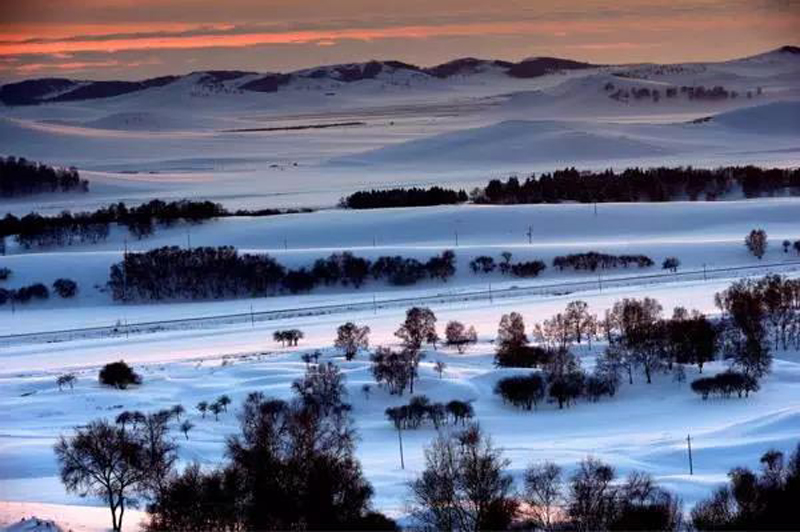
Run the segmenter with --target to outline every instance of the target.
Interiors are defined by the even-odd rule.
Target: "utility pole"
[[[691,443],[691,439],[690,435],[687,435],[687,441],[688,455],[689,465],[690,475],[693,475],[693,463],[692,454]]]
[[[703,266],[703,277],[704,281],[707,281],[706,268],[706,263],[704,263]]]
[[[528,236],[529,244],[532,244],[532,240],[533,232],[532,225],[529,225],[526,234]]]
[[[127,257],[128,251],[127,242],[127,238],[124,238],[123,268],[123,303],[127,302]]]
[[[253,306],[251,302],[250,307],[251,325],[252,328],[254,328],[254,315]]]
[[[403,450],[402,433],[402,429],[398,428],[398,432],[399,446],[400,453],[401,469],[404,469],[404,455]]]
[[[457,228],[454,232],[455,236],[455,246],[458,247],[459,245],[459,237]]]

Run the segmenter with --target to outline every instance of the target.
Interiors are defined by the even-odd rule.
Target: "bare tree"
[[[170,410],[171,415],[175,417],[178,421],[180,421],[180,417],[185,413],[185,408],[180,404],[175,404]]]
[[[74,384],[77,379],[75,375],[71,373],[67,374],[61,375],[56,379],[56,381],[60,392],[64,386],[69,386],[71,390],[74,389]]]
[[[462,323],[458,321],[450,321],[447,325],[445,331],[446,342],[448,346],[454,346],[459,353],[464,353],[468,345],[477,343],[477,333],[473,325],[468,328]]]
[[[431,343],[435,349],[438,336],[436,332],[435,325],[437,320],[434,313],[429,308],[421,307],[412,307],[406,311],[406,319],[394,335],[401,339],[406,349],[416,350],[420,350],[423,343]]]
[[[503,471],[510,464],[477,427],[473,425],[461,432],[440,435],[425,452],[426,466],[422,474],[410,483],[412,503],[412,513],[419,522],[432,529],[458,531],[472,531],[498,529],[507,529],[517,509],[517,502],[512,496],[512,477]]]
[[[221,406],[224,412],[227,412],[227,407],[231,404],[231,400],[229,396],[224,394],[218,398],[216,402]]]
[[[348,322],[337,328],[337,337],[334,343],[335,346],[343,351],[347,360],[352,360],[356,355],[359,349],[366,349],[370,346],[368,337],[371,329],[367,326],[360,327],[352,322]]]
[[[188,420],[186,420],[181,423],[179,429],[180,427],[181,432],[184,433],[186,440],[190,439],[189,438],[188,435],[189,431],[193,429],[195,425]]]
[[[439,379],[443,378],[443,374],[447,365],[446,364],[445,362],[441,361],[436,361],[434,365],[435,372],[436,371],[439,375]]]
[[[531,464],[524,473],[524,499],[528,506],[536,528],[546,531],[552,531],[560,519],[561,507],[564,503],[564,499],[562,491],[562,475],[561,468],[552,462],[547,462],[540,464]]]
[[[745,238],[745,245],[752,254],[760,260],[766,252],[767,246],[767,233],[762,229],[753,229]]]
[[[128,430],[123,426],[114,425],[105,420],[94,420],[84,427],[77,427],[72,437],[61,436],[54,449],[62,481],[68,491],[86,495],[94,495],[104,499],[112,515],[112,527],[115,532],[121,530],[126,507],[136,503],[136,496],[156,497],[158,487],[168,478],[177,457],[174,444],[166,438],[166,421],[170,414],[165,411],[150,415],[135,429]]]
[[[207,401],[200,401],[197,405],[196,407],[198,411],[202,414],[202,418],[204,419],[207,411],[208,411],[209,407],[209,405]]]

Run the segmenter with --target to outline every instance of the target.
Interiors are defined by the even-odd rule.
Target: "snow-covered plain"
[[[716,64],[605,67],[518,81],[491,71],[444,80],[371,80],[345,85],[296,85],[271,94],[201,92],[193,74],[167,86],[109,99],[1,109],[0,151],[58,164],[76,164],[92,182],[91,193],[4,201],[0,214],[90,208],[110,202],[185,197],[210,198],[232,207],[332,207],[339,196],[368,187],[438,183],[470,188],[492,177],[572,166],[598,168],[658,164],[721,165],[747,163],[796,167],[800,156],[800,55],[775,52],[752,58]],[[331,287],[306,295],[224,301],[120,305],[104,289],[109,266],[121,258],[126,235],[116,229],[104,244],[24,251],[12,243],[0,263],[14,272],[4,288],[70,276],[81,285],[77,298],[0,308],[0,335],[362,301],[530,286],[598,278],[550,269],[534,281],[470,273],[467,264],[474,256],[512,251],[515,260],[542,259],[573,252],[643,253],[657,261],[654,269],[603,273],[606,278],[657,272],[664,257],[679,256],[684,271],[769,264],[761,269],[701,278],[632,282],[565,293],[433,305],[441,329],[452,318],[477,327],[480,343],[462,356],[449,350],[427,351],[418,391],[436,400],[473,400],[478,420],[510,460],[516,477],[530,461],[551,459],[569,468],[589,454],[612,463],[621,473],[643,469],[682,497],[687,509],[725,479],[728,468],[755,464],[763,451],[773,447],[788,451],[800,438],[800,353],[777,351],[773,371],[757,394],[747,399],[701,401],[685,383],[660,374],[653,384],[624,385],[616,397],[560,411],[550,404],[528,413],[505,406],[491,391],[498,378],[516,372],[493,367],[493,340],[501,314],[519,310],[529,326],[551,316],[574,299],[584,299],[598,315],[622,297],[656,297],[669,315],[676,305],[714,314],[713,296],[734,278],[771,271],[798,276],[797,255],[783,253],[779,241],[800,239],[800,199],[766,198],[758,200],[645,204],[562,205],[440,207],[349,212],[334,209],[266,218],[233,218],[160,230],[151,238],[126,243],[133,252],[165,245],[233,245],[243,251],[271,254],[286,266],[300,266],[339,250],[362,256],[398,255],[425,258],[452,248],[458,257],[459,273],[448,282],[400,288],[373,282],[358,291]],[[47,343],[21,342],[0,347],[0,527],[32,514],[74,530],[107,528],[102,502],[64,493],[51,449],[56,437],[89,420],[129,409],[148,411],[181,403],[196,426],[187,440],[175,430],[182,464],[196,460],[209,467],[221,461],[225,436],[238,430],[234,410],[217,420],[199,417],[192,405],[227,393],[237,405],[252,390],[287,398],[291,383],[306,369],[300,355],[318,349],[345,370],[359,441],[357,454],[376,491],[375,507],[400,518],[405,515],[406,482],[422,468],[424,447],[436,434],[431,428],[405,432],[406,470],[400,470],[395,432],[383,415],[385,407],[405,401],[376,388],[367,399],[360,386],[373,382],[366,352],[347,363],[331,347],[337,326],[349,320],[372,327],[371,345],[392,345],[404,308],[380,308],[337,314]],[[691,84],[722,85],[742,92],[735,101],[615,101],[604,88],[608,82],[639,87]],[[125,391],[103,389],[96,381],[100,365],[120,358],[132,363],[144,378],[143,386]],[[748,254],[741,239],[753,227],[765,228],[772,244],[761,263]],[[276,132],[229,133],[222,130],[357,121],[364,126]],[[271,340],[274,329],[300,327],[307,336],[298,348],[282,349]],[[79,376],[75,389],[58,392],[55,377],[70,370]],[[576,348],[586,370],[604,346]],[[685,446],[687,433],[693,438],[695,475],[688,475]],[[442,379],[432,370],[437,359],[448,363]],[[126,525],[132,531],[142,514],[131,514]],[[763,93],[750,99],[742,95],[759,87]],[[718,361],[707,372],[726,367]]]

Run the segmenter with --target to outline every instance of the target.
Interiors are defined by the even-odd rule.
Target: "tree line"
[[[287,269],[269,255],[239,254],[234,247],[202,247],[186,249],[174,246],[158,248],[142,253],[127,253],[121,262],[111,266],[109,284],[114,300],[212,299],[249,296],[268,296],[283,292],[296,293],[307,292],[320,285],[341,285],[359,288],[369,280],[384,280],[393,285],[409,285],[425,279],[445,281],[456,273],[455,255],[450,249],[423,262],[398,256],[383,256],[373,261],[345,252],[316,260],[311,267]]]
[[[598,268],[603,269],[612,269],[620,266],[627,268],[632,265],[642,268],[650,267],[654,265],[654,261],[649,257],[644,255],[633,255],[625,254],[617,256],[609,254],[591,251],[588,252],[558,256],[553,259],[553,267],[562,270],[571,268],[577,271],[581,270],[596,271]],[[667,264],[671,267],[675,262],[670,262]]]
[[[446,205],[470,202],[478,204],[529,204],[570,202],[591,203],[618,202],[659,202],[685,200],[716,200],[739,190],[748,198],[786,194],[795,195],[800,194],[800,169],[764,168],[753,166],[729,166],[713,169],[701,169],[690,167],[678,167],[628,168],[620,172],[610,169],[604,171],[580,170],[572,167],[538,175],[532,174],[522,181],[517,177],[511,177],[506,180],[491,179],[485,187],[474,188],[468,195],[463,191],[435,186],[427,188],[398,188],[383,190],[359,191],[341,199],[339,205],[345,208],[357,209]]]
[[[471,193],[471,198],[475,203],[496,204],[522,204],[555,203],[570,201],[585,203],[598,202],[637,202],[646,201],[657,202],[681,200],[718,199],[738,188],[749,198],[788,193],[796,196],[800,191],[800,169],[790,169],[728,166],[715,169],[701,169],[686,167],[629,168],[619,172],[610,169],[601,172],[577,170],[573,167],[537,176],[533,174],[522,182],[516,177],[511,177],[505,181],[494,179],[483,189],[477,189]]]
[[[634,470],[622,479],[612,465],[591,457],[584,458],[568,476],[560,465],[548,461],[531,463],[524,471],[519,489],[508,469],[511,463],[477,424],[460,431],[441,432],[425,450],[425,466],[422,472],[410,482],[410,508],[414,527],[418,529],[459,531],[498,530],[572,531],[576,532],[650,530],[670,531],[689,530],[792,530],[800,525],[795,506],[800,490],[800,445],[788,456],[777,450],[769,450],[761,456],[761,470],[756,472],[744,467],[736,467],[729,472],[729,485],[717,489],[711,497],[698,503],[685,519],[681,498],[660,485],[647,473]]]
[[[44,193],[63,192],[88,192],[89,182],[81,178],[76,168],[59,168],[36,162],[30,161],[24,158],[11,156],[7,157],[0,157],[0,197],[14,197]]]
[[[83,212],[73,213],[68,210],[53,216],[43,216],[34,212],[21,217],[8,214],[0,221],[0,249],[4,249],[4,237],[14,236],[18,244],[26,249],[37,247],[60,246],[79,244],[93,244],[107,240],[112,223],[127,229],[128,233],[134,238],[141,239],[152,235],[157,228],[167,228],[179,223],[198,224],[211,219],[236,216],[271,216],[290,213],[311,212],[306,209],[270,209],[229,211],[220,204],[211,201],[179,200],[166,202],[156,199],[136,206],[127,206],[124,202],[115,203],[92,212]]]
[[[0,307],[8,303],[13,304],[27,303],[33,300],[47,300],[50,296],[50,290],[45,284],[37,282],[14,289],[0,288]],[[60,297],[66,299],[74,297],[78,292],[78,286],[76,282],[70,279],[64,278],[60,278],[53,282],[52,287],[53,291]]]
[[[363,191],[359,191],[340,199],[338,206],[350,209],[364,209],[406,207],[422,207],[426,206],[459,204],[468,201],[467,193],[463,190],[456,190],[435,186],[428,188],[398,188]]]

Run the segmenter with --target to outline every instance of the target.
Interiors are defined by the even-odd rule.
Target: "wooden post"
[[[693,475],[693,461],[692,457],[691,440],[690,435],[687,435],[687,439],[688,457],[689,463],[690,475]]]

